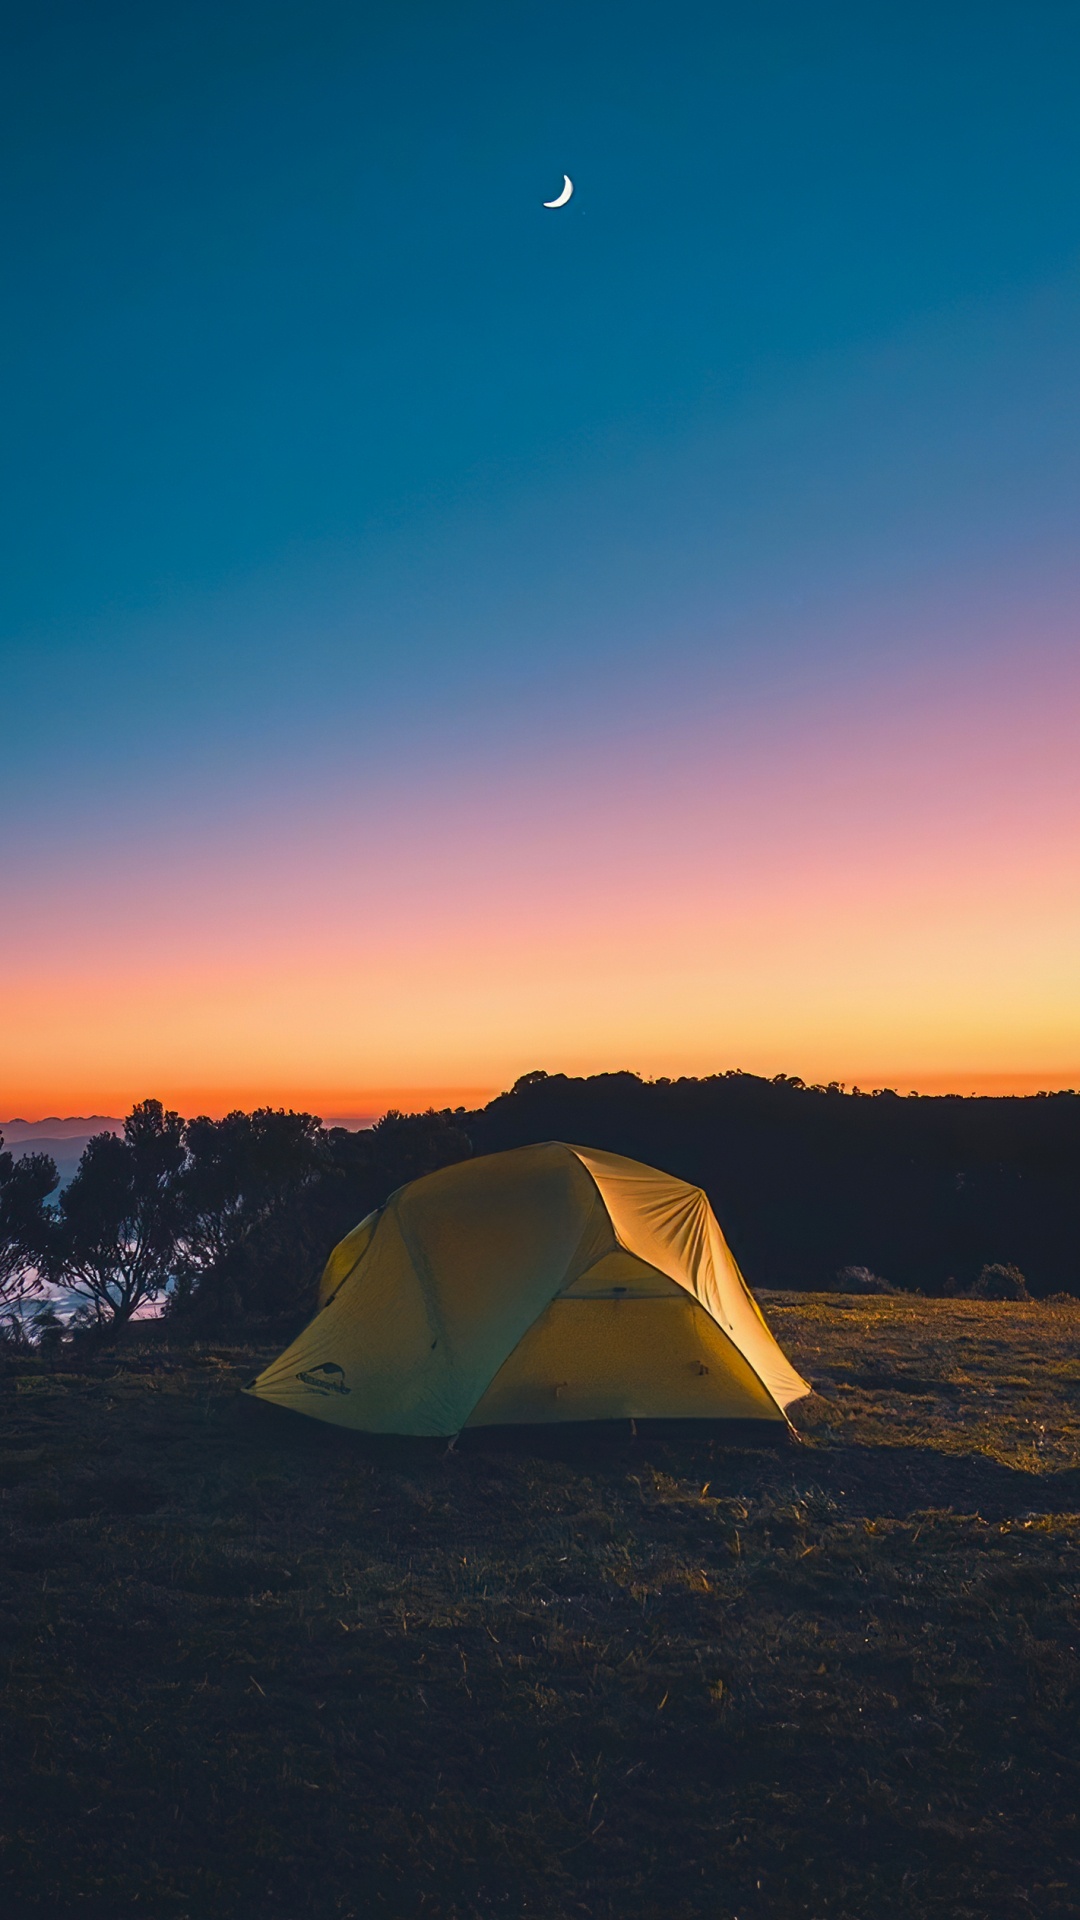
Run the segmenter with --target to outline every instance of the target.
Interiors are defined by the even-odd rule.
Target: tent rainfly
[[[778,1347],[742,1277],[702,1191],[642,1164],[599,1150],[549,1142],[461,1162],[405,1185],[338,1244],[321,1279],[319,1310],[309,1326],[247,1389],[259,1397],[341,1426],[384,1433],[451,1436],[468,1427],[626,1418],[735,1418],[785,1422],[787,1406],[810,1390]]]

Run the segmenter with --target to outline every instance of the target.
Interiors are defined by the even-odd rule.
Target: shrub
[[[33,1322],[33,1335],[36,1346],[42,1354],[54,1358],[58,1356],[63,1346],[66,1333],[65,1325],[53,1306],[47,1305],[35,1314]]]
[[[882,1295],[891,1293],[893,1289],[888,1281],[864,1266],[847,1266],[837,1271],[834,1290],[845,1294]]]
[[[0,1315],[0,1356],[10,1358],[20,1358],[33,1352],[33,1344],[26,1324],[20,1315],[12,1312]]]
[[[989,1264],[984,1265],[977,1279],[972,1284],[967,1297],[989,1301],[1030,1301],[1031,1297],[1023,1273],[1013,1264]]]

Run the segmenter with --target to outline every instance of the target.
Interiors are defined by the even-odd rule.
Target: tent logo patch
[[[335,1363],[324,1363],[310,1370],[297,1372],[296,1378],[306,1385],[320,1392],[332,1392],[340,1394],[347,1394],[351,1391],[344,1381],[344,1370]]]

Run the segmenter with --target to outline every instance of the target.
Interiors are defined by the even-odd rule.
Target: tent
[[[785,1407],[810,1390],[784,1357],[747,1288],[703,1192],[675,1178],[615,1154],[557,1143],[534,1145],[461,1162],[407,1184],[347,1236],[332,1253],[321,1282],[319,1311],[304,1331],[247,1389],[256,1396],[338,1425],[375,1432],[451,1436],[466,1427],[638,1417],[786,1420]]]

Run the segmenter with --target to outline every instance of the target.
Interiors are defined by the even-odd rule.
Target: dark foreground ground
[[[774,1296],[765,1303],[782,1341],[819,1390],[800,1413],[805,1445],[772,1447],[708,1430],[568,1432],[443,1444],[365,1441],[237,1397],[259,1355],[131,1347],[57,1370],[18,1362],[3,1380],[1,1647],[4,1673],[0,1909],[8,1916],[247,1920],[247,1916],[661,1920],[870,1920],[1080,1915],[1080,1347],[1080,1308]]]

